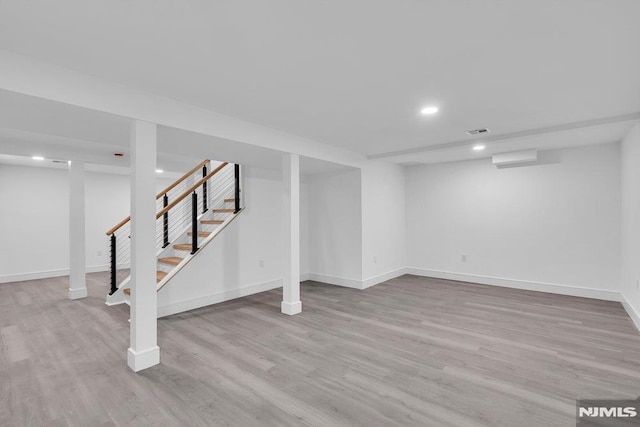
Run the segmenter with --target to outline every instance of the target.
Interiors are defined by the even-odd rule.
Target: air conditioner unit
[[[532,149],[530,150],[526,150],[513,152],[503,153],[493,155],[492,160],[494,165],[498,166],[518,164],[525,163],[532,163],[537,161],[538,153],[536,149]]]

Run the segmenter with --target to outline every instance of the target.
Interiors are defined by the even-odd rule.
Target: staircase
[[[236,164],[223,163],[204,160],[157,195],[156,234],[157,282],[156,287],[158,291],[169,283],[192,259],[241,213],[240,165]],[[111,260],[110,291],[107,297],[107,305],[128,303],[131,291],[131,277],[129,273],[131,236],[130,231],[130,217],[124,219],[106,233],[110,240],[111,252]]]

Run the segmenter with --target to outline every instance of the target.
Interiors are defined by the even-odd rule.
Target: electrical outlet
[[[259,263],[260,268],[264,268],[264,260],[260,260]]]
[[[374,256],[373,259],[373,263],[376,264],[377,264],[377,256]]]
[[[97,251],[97,256],[100,256],[98,257],[102,256],[102,251],[98,250],[100,251]]]
[[[461,262],[466,263],[467,261],[467,256],[466,254],[462,254],[461,257]]]

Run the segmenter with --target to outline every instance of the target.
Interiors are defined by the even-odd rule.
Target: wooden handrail
[[[129,216],[127,217],[121,221],[115,226],[113,228],[106,232],[106,235],[109,236],[116,232],[116,231],[130,221],[131,217]]]
[[[174,188],[194,173],[199,169],[203,167],[206,163],[210,161],[209,159],[205,159],[186,173],[180,178],[173,183],[162,191],[156,195],[156,201]],[[131,220],[130,216],[128,216],[108,231],[106,233],[107,237],[111,235]]]
[[[166,207],[157,213],[156,218],[157,219],[159,218],[174,207],[181,201],[194,191],[206,181],[212,177],[223,168],[229,164],[224,162],[206,176],[196,182],[193,186],[186,190]]]
[[[176,181],[170,185],[161,192],[157,194],[156,199],[157,200],[165,194],[172,190],[174,188],[194,173],[199,169],[203,167],[206,163],[210,161],[211,160],[205,159],[200,163],[193,168]]]

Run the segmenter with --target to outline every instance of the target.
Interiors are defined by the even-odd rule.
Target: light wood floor
[[[105,307],[106,274],[89,275],[90,298],[76,301],[66,300],[67,278],[0,284],[0,425],[88,426],[131,425],[337,426],[344,425],[387,426],[394,425],[574,426],[575,398],[637,398],[640,394],[640,336],[618,303],[405,276],[362,291],[308,282],[302,286],[303,314],[292,317],[279,314],[280,292],[272,291],[159,320],[160,365],[136,375],[125,366],[128,343],[128,306]]]

